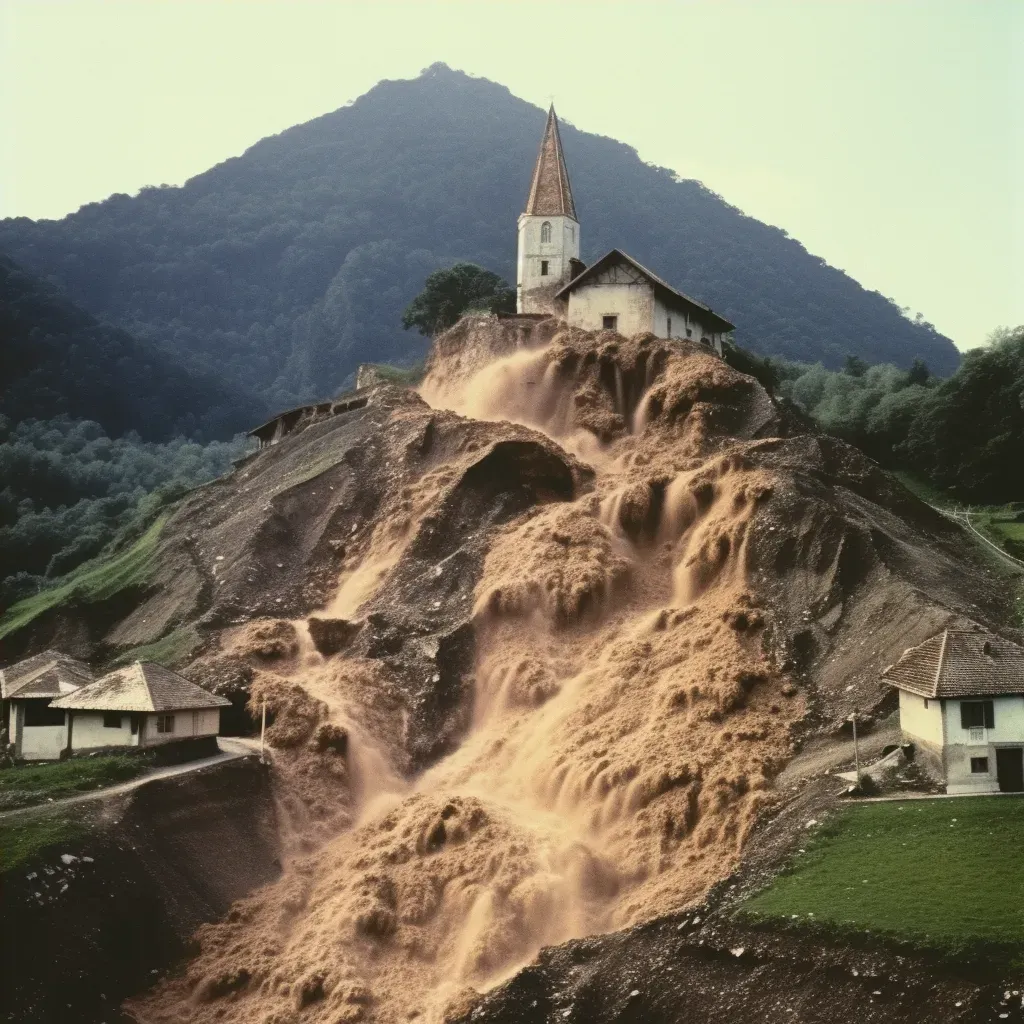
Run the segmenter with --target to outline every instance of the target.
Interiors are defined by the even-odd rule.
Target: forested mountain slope
[[[272,137],[177,188],[147,188],[135,197],[116,195],[56,222],[0,221],[0,247],[65,289],[74,301],[173,353],[186,367],[218,371],[240,389],[258,390],[276,404],[338,390],[361,360],[398,361],[422,356],[424,341],[400,330],[399,315],[431,270],[456,260],[472,260],[511,279],[514,273],[516,219],[523,204],[544,121],[542,112],[498,85],[436,65],[413,81],[384,81],[349,106]],[[941,375],[955,370],[959,356],[950,340],[904,318],[896,306],[815,257],[783,232],[746,216],[698,183],[646,164],[626,145],[564,126],[562,135],[582,225],[583,259],[590,261],[615,245],[625,249],[679,287],[708,303],[738,325],[737,342],[756,351],[838,366],[847,354],[908,366],[918,357]]]
[[[136,339],[123,330],[101,322],[72,303],[55,288],[23,271],[12,261],[0,255],[0,417],[14,422],[63,416],[94,421],[115,437],[133,430],[147,440],[164,440],[179,434],[224,437],[248,426],[263,410],[262,403],[209,376],[184,369],[166,354]]]

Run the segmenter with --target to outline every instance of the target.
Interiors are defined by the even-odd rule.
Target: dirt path
[[[988,548],[998,556],[1005,566],[1019,573],[1024,575],[1024,562],[1011,555],[983,534],[973,523],[970,512],[959,509],[949,509],[936,506],[930,506],[940,513],[968,530]]]
[[[832,774],[837,770],[854,764],[854,745],[852,739],[840,740],[830,737],[810,740],[796,756],[787,764],[777,779],[777,784],[780,788],[824,774]],[[885,746],[901,742],[898,717],[894,715],[882,722],[870,733],[859,738],[859,750],[862,768],[877,759]]]
[[[181,764],[158,768],[127,782],[77,795],[0,813],[0,821],[22,815],[122,795],[156,780],[185,774],[259,753],[259,741],[238,737],[218,737],[220,754]]]

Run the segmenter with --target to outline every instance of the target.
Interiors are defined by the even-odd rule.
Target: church
[[[561,143],[556,113],[551,106],[524,211],[518,219],[517,312],[522,315],[557,316],[585,330],[611,330],[627,336],[647,331],[660,338],[688,339],[722,353],[722,340],[735,326],[702,303],[679,292],[627,254],[615,248],[588,267],[580,259],[580,228]]]

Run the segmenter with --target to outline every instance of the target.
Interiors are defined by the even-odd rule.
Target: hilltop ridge
[[[400,329],[399,315],[433,269],[460,260],[471,260],[514,280],[516,218],[522,208],[545,114],[499,85],[435,64],[414,80],[382,81],[350,105],[269,138],[178,187],[144,188],[138,196],[116,195],[57,221],[0,221],[0,246],[32,271],[61,285],[73,301],[171,354],[186,367],[209,371],[239,390],[261,394],[277,407],[332,394],[350,379],[360,362],[411,362],[423,355],[424,342]],[[737,341],[756,351],[839,366],[847,354],[908,367],[920,357],[938,374],[953,371],[959,358],[951,341],[904,318],[895,305],[809,253],[786,233],[747,216],[698,182],[643,163],[630,146],[578,130],[567,122],[562,133],[579,214],[585,261],[619,245],[684,291],[699,296],[738,325]]]

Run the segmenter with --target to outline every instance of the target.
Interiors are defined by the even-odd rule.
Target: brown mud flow
[[[734,869],[761,811],[776,799],[771,781],[792,752],[792,728],[808,712],[789,620],[801,622],[811,649],[828,631],[817,618],[858,614],[850,597],[881,564],[865,531],[828,511],[831,498],[793,475],[809,461],[895,508],[900,504],[862,457],[794,438],[759,385],[695,346],[550,329],[539,347],[526,349],[456,330],[436,345],[419,401],[394,403],[386,425],[411,437],[397,463],[379,467],[394,484],[346,558],[332,596],[312,616],[252,622],[221,634],[221,653],[253,666],[252,705],[271,707],[281,818],[288,823],[291,854],[282,880],[236,905],[226,920],[199,930],[200,952],[183,974],[129,1007],[141,1022],[443,1021],[466,1012],[483,993],[534,960],[541,947],[650,920],[690,904]],[[782,607],[771,590],[784,578],[799,591],[799,610]],[[425,601],[423,627],[403,628],[400,610]],[[862,614],[906,612],[903,594]],[[448,579],[472,581],[472,591],[427,589]],[[475,563],[460,545],[463,536],[478,546]],[[460,439],[434,459],[442,436]]]

